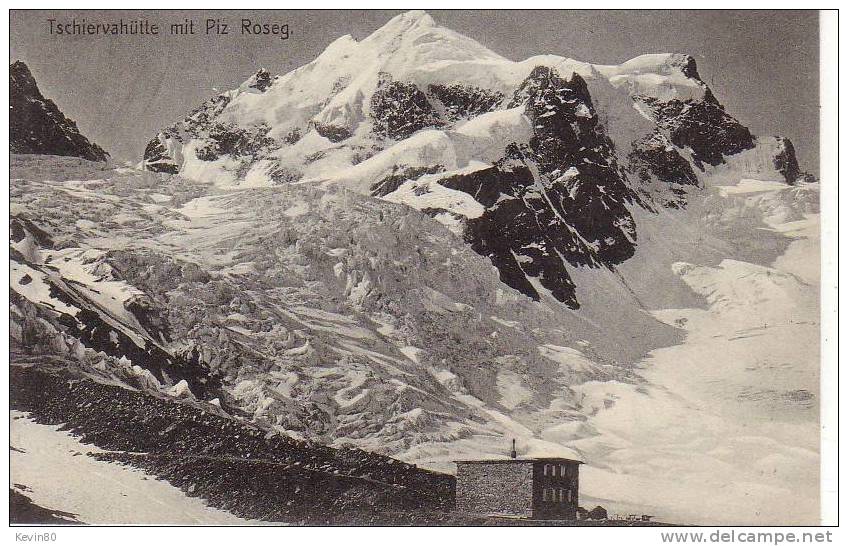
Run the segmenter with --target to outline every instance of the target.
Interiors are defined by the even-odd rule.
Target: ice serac
[[[12,153],[69,156],[79,157],[93,161],[106,161],[109,155],[104,150],[81,134],[75,122],[65,117],[54,102],[42,95],[34,78],[26,64],[20,61],[10,64],[10,149]]]

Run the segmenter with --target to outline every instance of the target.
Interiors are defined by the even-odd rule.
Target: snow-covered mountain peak
[[[348,34],[335,40],[311,63],[305,67],[312,71],[319,67],[324,70],[356,72],[369,71],[390,71],[397,76],[405,70],[416,69],[429,63],[457,61],[482,60],[508,61],[475,41],[451,30],[437,25],[431,16],[424,11],[414,10],[397,16],[359,42]],[[305,70],[299,69],[289,75],[294,75]]]
[[[702,186],[711,169],[746,151],[746,177],[796,180],[799,173],[790,142],[772,144],[760,141],[727,112],[700,77],[693,56],[671,53],[641,55],[618,65],[596,65],[555,55],[541,55],[517,62],[502,57],[472,39],[437,25],[425,11],[401,13],[360,42],[346,35],[333,42],[315,60],[278,78],[260,70],[237,89],[214,98],[152,140],[145,158],[146,167],[225,187],[273,186],[293,182],[342,185],[354,191],[409,205],[430,215],[467,239],[500,270],[504,282],[536,300],[548,294],[572,307],[579,306],[569,268],[611,266],[633,257],[639,236],[631,212],[633,205],[650,209],[685,206],[691,188]],[[506,235],[505,226],[521,223],[520,233]]]
[[[487,60],[506,60],[475,41],[451,30],[437,25],[431,16],[423,11],[410,11],[394,18],[362,41],[361,49],[384,59],[393,58],[394,62],[387,62],[387,68],[402,69],[406,67],[417,68],[424,64],[442,61]]]
[[[696,61],[691,55],[678,53],[658,53],[656,54],[644,54],[631,59],[619,65],[622,72],[628,72],[632,74],[647,73],[652,73],[668,75],[680,73],[687,77],[700,80],[697,70]]]
[[[411,10],[394,17],[381,27],[372,33],[366,40],[369,41],[375,41],[390,40],[406,33],[421,29],[430,29],[438,27],[433,18],[424,10]]]
[[[359,42],[347,34],[334,41],[311,63],[283,78],[302,79],[307,73],[320,72],[325,75],[332,75],[334,81],[348,80],[347,88],[353,83],[357,91],[366,91],[378,83],[378,73],[390,73],[396,78],[407,78],[416,79],[412,74],[440,65],[473,61],[510,62],[473,40],[446,28],[438,26],[431,16],[423,11],[412,11],[397,16]]]

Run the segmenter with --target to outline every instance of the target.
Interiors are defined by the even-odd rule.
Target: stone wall
[[[479,463],[457,463],[456,490],[456,510],[470,514],[504,515],[524,517],[533,517],[533,463],[528,461],[522,462]]]

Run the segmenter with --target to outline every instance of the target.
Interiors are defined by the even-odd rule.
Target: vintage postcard
[[[821,195],[835,191],[836,178],[823,176],[820,135],[821,20],[819,11],[465,10],[255,10],[11,10],[9,76],[9,362],[10,524],[396,526],[813,526],[836,523],[826,513],[824,458],[835,458],[836,444],[821,448],[835,416],[836,378],[823,365],[821,256],[837,249],[822,247]]]

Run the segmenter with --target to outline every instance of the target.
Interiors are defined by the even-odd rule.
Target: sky
[[[161,129],[178,120],[209,97],[237,86],[261,67],[279,75],[312,61],[332,41],[345,33],[361,40],[401,11],[367,10],[193,11],[64,11],[10,10],[10,61],[23,60],[30,68],[44,96],[53,99],[65,115],[75,120],[83,134],[107,150],[117,160],[140,161],[146,143]],[[793,140],[802,169],[818,174],[819,121],[818,14],[814,11],[749,11],[553,10],[523,11],[497,10],[456,11],[430,10],[437,23],[471,37],[502,56],[518,61],[537,54],[554,54],[594,63],[617,64],[644,53],[677,52],[694,56],[700,74],[731,114],[758,135],[783,135]],[[50,33],[49,18],[68,21],[75,17],[92,22],[145,19],[164,28],[190,17],[201,23],[207,18],[224,20],[231,26],[231,35],[206,35],[202,29],[194,36],[60,36]],[[291,35],[287,41],[275,36],[241,36],[234,29],[242,17],[265,23],[289,24]]]

